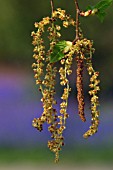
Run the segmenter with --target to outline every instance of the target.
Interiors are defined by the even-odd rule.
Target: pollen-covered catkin
[[[91,125],[88,131],[83,135],[84,137],[85,138],[89,138],[87,137],[91,136],[97,132],[99,123],[99,117],[100,113],[98,109],[99,103],[98,96],[98,92],[100,89],[99,85],[100,81],[98,78],[99,74],[99,72],[96,72],[93,68],[91,58],[87,58],[86,60],[86,64],[88,72],[90,76],[90,84],[89,86],[91,90],[90,89],[89,93],[91,97],[91,113],[92,117],[91,121]]]

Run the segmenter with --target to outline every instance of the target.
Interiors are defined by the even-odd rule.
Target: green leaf
[[[98,9],[97,16],[100,20],[102,23],[104,19],[106,15],[106,14],[105,10],[111,5],[113,0],[104,0],[102,1],[101,1],[95,5],[95,9],[96,7]]]
[[[60,41],[53,47],[53,51],[50,56],[50,61],[51,63],[56,62],[62,59],[63,57],[64,59],[65,54],[63,52],[65,48],[67,45],[66,46],[66,41]]]
[[[57,49],[63,50],[66,46],[66,41],[64,40],[62,41],[60,41],[57,43],[56,44],[54,47],[55,48],[59,48]]]
[[[63,52],[55,50],[54,51],[50,56],[50,61],[51,63],[56,62],[62,59],[63,57],[64,59],[64,55],[65,56]]]
[[[94,8],[96,8],[102,11],[106,10],[106,9],[112,4],[113,0],[105,0],[101,1],[94,6]]]
[[[110,7],[113,1],[113,0],[103,0],[99,2],[94,6],[89,6],[88,5],[87,10],[93,10],[91,11],[98,9],[96,10],[98,11],[93,13],[96,14],[98,18],[99,18],[102,23],[104,19],[106,14],[105,10],[109,7]]]
[[[98,11],[97,16],[100,20],[102,23],[104,19],[106,15],[106,13],[104,12],[99,12]]]
[[[94,6],[90,6],[90,4],[86,9],[85,11],[92,10],[94,9]]]

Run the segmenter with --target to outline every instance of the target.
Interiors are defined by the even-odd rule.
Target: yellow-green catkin
[[[97,132],[99,123],[99,117],[100,113],[98,109],[99,103],[98,90],[99,92],[100,88],[99,86],[100,80],[98,79],[99,73],[100,72],[96,72],[93,68],[91,58],[87,58],[86,60],[86,64],[87,68],[90,78],[90,82],[89,86],[90,88],[89,93],[91,97],[91,113],[92,117],[91,121],[91,125],[88,131],[84,134],[84,138],[89,138],[87,137],[91,136]]]

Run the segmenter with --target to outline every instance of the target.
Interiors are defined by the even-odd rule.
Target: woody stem
[[[78,3],[78,0],[74,0],[76,11],[76,31],[75,29],[76,35],[75,40],[73,41],[73,45],[79,38],[79,17],[80,11]]]
[[[54,5],[53,0],[50,0],[52,12],[53,14],[54,9]]]

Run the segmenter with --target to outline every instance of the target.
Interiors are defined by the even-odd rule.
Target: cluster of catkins
[[[83,70],[86,65],[90,78],[90,86],[89,84],[90,89],[89,93],[91,97],[91,115],[92,113],[91,125],[88,131],[84,135],[85,139],[90,136],[97,132],[99,122],[98,118],[99,116],[99,112],[97,108],[99,104],[98,97],[99,85],[98,87],[99,82],[98,77],[99,73],[94,71],[92,64],[92,55],[94,51],[93,47],[93,42],[82,37],[81,31],[79,31],[79,39],[73,42],[63,58],[60,60],[61,66],[60,68],[57,68],[57,64],[53,62],[51,63],[50,59],[50,55],[52,54],[55,44],[60,41],[61,34],[60,32],[62,27],[68,28],[70,26],[76,27],[76,23],[71,17],[70,15],[67,15],[65,10],[59,8],[52,13],[52,17],[48,17],[44,18],[40,22],[36,22],[35,25],[36,31],[32,33],[33,40],[32,44],[34,45],[34,53],[33,57],[36,61],[32,65],[35,74],[34,76],[36,80],[36,84],[39,86],[39,90],[42,94],[41,103],[42,101],[43,111],[41,117],[35,118],[32,122],[33,127],[40,131],[44,130],[43,129],[43,124],[46,123],[50,126],[47,127],[51,134],[51,140],[48,141],[48,146],[51,151],[55,153],[55,162],[58,162],[59,158],[59,153],[61,150],[64,143],[63,131],[66,129],[66,119],[70,116],[67,112],[68,99],[71,89],[69,83],[68,77],[72,72],[72,63],[75,57],[77,64],[77,79],[76,84],[78,93],[77,95],[78,105],[78,109],[80,117],[85,122],[84,107],[83,81]],[[63,93],[61,97],[62,101],[60,105],[60,113],[58,113],[54,106],[58,103],[55,99],[56,90],[55,88],[56,80],[56,76],[59,72],[60,76],[60,85],[64,87]],[[46,27],[48,32],[48,39],[50,43],[50,47],[48,51],[46,51],[44,42],[43,38],[43,34],[46,30]],[[62,21],[62,26],[56,24],[57,19]]]

